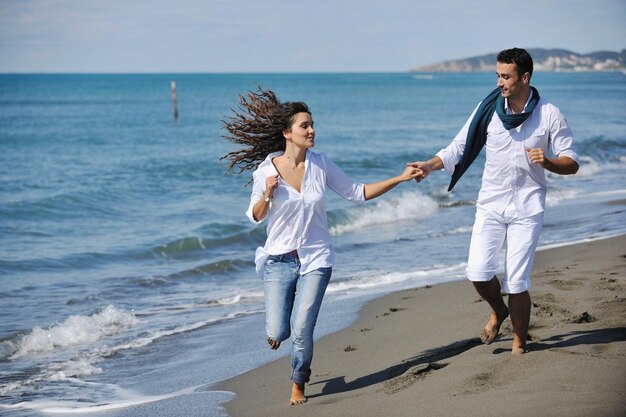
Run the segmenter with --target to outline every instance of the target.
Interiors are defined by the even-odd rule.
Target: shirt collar
[[[504,107],[506,114],[512,114],[512,111],[509,106],[508,99],[509,98],[505,98],[504,103]],[[526,112],[526,109],[531,100],[533,96],[533,92],[531,88],[530,91],[530,93],[527,102],[525,103],[523,112]]]
[[[272,163],[272,159],[285,153],[283,152],[285,151],[278,151],[268,154],[267,157],[259,164],[258,168],[261,168],[268,165],[273,165]]]

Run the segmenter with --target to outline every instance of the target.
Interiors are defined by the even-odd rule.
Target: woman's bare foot
[[[271,349],[274,350],[278,349],[281,343],[280,341],[275,340],[270,337],[267,338],[268,345],[269,344]]]
[[[504,309],[500,315],[496,315],[493,311],[490,320],[481,333],[480,338],[483,343],[488,345],[492,343],[498,337],[500,327],[504,320],[509,316],[509,310],[505,305]]]
[[[291,406],[298,405],[305,403],[309,400],[304,396],[304,384],[300,384],[294,382],[292,386],[292,390],[291,397],[289,403]]]

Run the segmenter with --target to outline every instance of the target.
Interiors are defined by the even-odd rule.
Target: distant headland
[[[596,72],[617,71],[626,73],[626,48],[620,52],[606,51],[600,51],[584,54],[562,49],[553,49],[529,48],[528,51],[533,58],[535,71],[587,72]],[[457,60],[452,60],[412,69],[409,72],[489,72],[494,71],[496,59],[498,52],[485,55]]]

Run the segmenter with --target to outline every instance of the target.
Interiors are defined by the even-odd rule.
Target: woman
[[[221,159],[230,159],[229,171],[239,164],[239,172],[256,167],[253,177],[254,184],[247,216],[255,225],[268,218],[266,244],[257,249],[255,259],[257,271],[264,281],[267,341],[271,349],[277,349],[282,341],[292,336],[292,389],[290,404],[297,405],[308,401],[304,395],[304,384],[309,381],[313,349],[313,333],[321,303],[332,272],[333,252],[325,208],[325,192],[328,187],[349,201],[360,202],[378,197],[402,182],[416,178],[421,173],[419,169],[407,166],[401,175],[380,182],[363,185],[352,180],[326,156],[308,150],[314,146],[315,132],[311,113],[306,104],[299,102],[280,102],[272,91],[264,91],[259,87],[258,92],[250,92],[240,98],[240,112],[233,110],[234,115],[222,121],[229,134],[223,137],[234,143],[246,146],[240,150],[231,152]]]

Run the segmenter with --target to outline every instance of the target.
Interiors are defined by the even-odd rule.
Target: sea
[[[182,416],[228,416],[222,405],[237,394],[218,390],[219,382],[289,354],[289,342],[272,352],[265,343],[262,282],[254,270],[254,250],[265,242],[265,224],[256,227],[245,218],[251,190],[251,172],[227,173],[222,156],[238,147],[224,139],[223,120],[238,108],[239,94],[262,88],[274,90],[282,101],[304,101],[310,106],[316,127],[316,152],[323,152],[355,180],[371,183],[399,174],[407,162],[428,159],[452,140],[478,102],[496,86],[496,73],[448,74],[428,73],[284,74],[66,74],[0,75],[0,414],[9,417],[60,415],[120,416],[165,415],[174,408]],[[337,259],[316,330],[316,338],[349,326],[367,301],[398,290],[464,280],[464,271],[484,156],[480,157],[451,192],[447,192],[450,175],[436,171],[424,183],[406,182],[366,205],[354,205],[329,192],[326,206]],[[532,85],[561,109],[573,131],[582,166],[575,176],[548,175],[548,194],[544,228],[540,241],[540,249],[626,234],[626,75],[622,73],[538,73],[533,75]],[[176,82],[178,119],[174,117],[171,82]],[[289,368],[277,378],[289,379]]]

